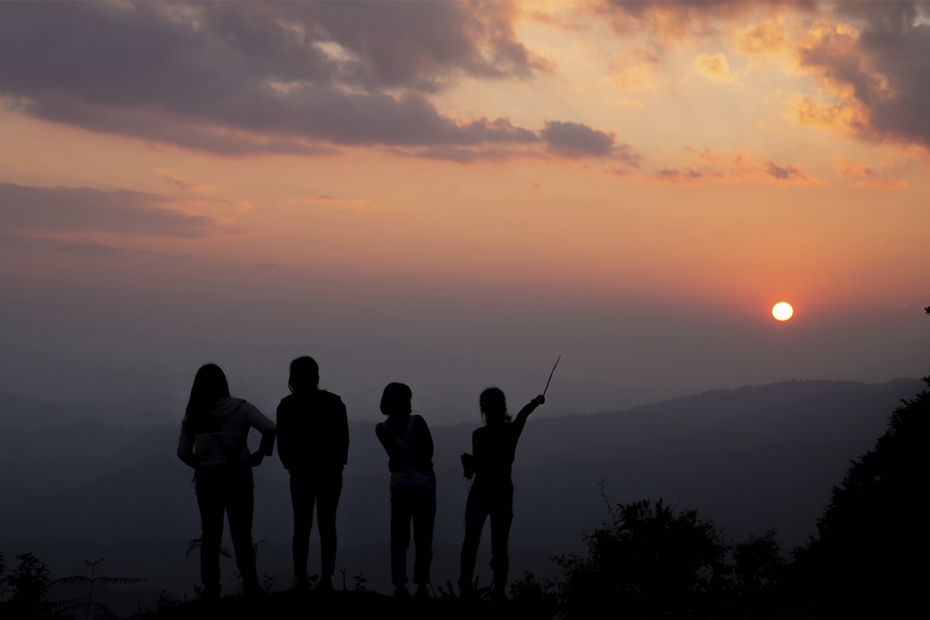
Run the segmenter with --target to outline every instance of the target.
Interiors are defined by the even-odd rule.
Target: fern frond
[[[93,616],[95,619],[106,620],[117,620],[117,616],[111,612],[107,606],[102,603],[95,602],[90,604],[89,608],[93,609]]]
[[[78,598],[67,599],[59,601],[49,602],[45,604],[45,608],[52,613],[56,614],[66,610],[81,607],[85,607],[88,603],[88,597],[80,597]]]
[[[53,580],[49,583],[49,587],[57,585],[76,585],[87,586],[91,585],[92,581],[91,579],[85,576],[78,575],[74,575]]]
[[[142,578],[132,578],[110,577],[96,577],[93,582],[103,585],[124,585],[142,583],[147,583],[149,580]]]

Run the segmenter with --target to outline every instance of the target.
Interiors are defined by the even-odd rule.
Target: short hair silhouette
[[[295,393],[307,391],[317,388],[319,383],[319,367],[316,361],[310,356],[303,356],[295,359],[290,363],[288,385],[290,392]]]
[[[380,410],[384,415],[389,416],[397,413],[402,415],[411,413],[412,409],[412,392],[409,386],[402,383],[392,382],[385,387],[380,404]]]
[[[482,419],[489,422],[509,422],[511,419],[507,412],[506,398],[502,390],[496,387],[489,387],[482,392],[479,398],[479,406],[481,413]]]
[[[186,410],[186,415],[188,419],[187,428],[189,435],[194,435],[213,430],[216,423],[210,419],[209,414],[218,399],[230,396],[227,378],[221,368],[212,362],[200,367],[196,373],[189,400]]]

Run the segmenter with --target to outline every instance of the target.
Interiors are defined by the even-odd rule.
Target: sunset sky
[[[520,404],[540,390],[557,355],[564,355],[550,393],[549,412],[604,411],[704,390],[793,379],[887,380],[930,370],[930,327],[922,309],[930,298],[930,4],[903,2],[381,2],[326,3],[2,2],[0,17],[0,391],[47,400],[113,402],[154,391],[184,397],[198,365],[211,359],[226,367],[234,390],[268,408],[285,394],[287,361],[301,352],[319,357],[326,385],[345,394],[351,418],[375,418],[379,390],[390,380],[410,382],[417,403],[443,422],[473,416],[479,388],[498,382]],[[793,304],[795,317],[781,324],[770,313],[779,300]]]

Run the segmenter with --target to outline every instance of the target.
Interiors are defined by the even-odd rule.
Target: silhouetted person
[[[208,599],[218,598],[220,589],[219,553],[223,530],[223,518],[227,515],[238,568],[247,596],[261,593],[256,571],[255,558],[251,535],[254,501],[252,468],[261,464],[264,456],[272,454],[276,426],[256,408],[242,399],[231,398],[226,377],[216,364],[206,364],[199,369],[195,377],[181,430],[177,454],[180,459],[195,470],[196,493],[202,521],[201,580],[204,588],[203,596]],[[251,455],[247,446],[248,432],[254,426],[262,435],[259,451]]]
[[[465,594],[471,593],[477,551],[485,521],[490,515],[493,581],[492,596],[504,598],[509,568],[508,546],[510,529],[513,517],[513,488],[511,473],[517,444],[528,417],[537,407],[546,401],[541,394],[524,406],[513,422],[508,414],[504,393],[498,388],[493,387],[482,391],[479,401],[482,418],[487,424],[473,432],[473,455],[463,454],[462,462],[467,478],[476,475],[466,503],[465,534],[461,557],[460,590]]]
[[[427,423],[420,415],[412,415],[412,392],[406,384],[390,383],[384,390],[380,405],[381,412],[389,418],[376,426],[376,434],[389,456],[391,504],[391,571],[396,597],[407,596],[406,550],[409,546],[411,520],[413,524],[415,547],[414,581],[418,586],[415,596],[428,597],[426,586],[430,583],[430,567],[432,556],[432,541],[436,509],[436,483],[432,460],[433,442]]]
[[[348,459],[349,433],[346,408],[339,396],[318,388],[319,372],[317,363],[310,357],[304,356],[291,361],[288,385],[292,393],[280,401],[277,411],[278,437],[278,453],[283,465],[290,473],[290,488],[294,517],[294,532],[292,546],[296,590],[308,590],[307,565],[314,507],[316,503],[321,546],[322,576],[319,587],[323,592],[332,590],[332,576],[334,572],[337,546],[336,515],[343,482],[343,469]]]

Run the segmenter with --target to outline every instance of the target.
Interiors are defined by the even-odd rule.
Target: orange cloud
[[[849,99],[837,104],[825,103],[808,96],[798,95],[791,102],[791,116],[802,125],[818,128],[846,135],[851,134],[866,135],[871,132],[868,114],[857,101]]]
[[[645,108],[644,104],[638,99],[630,96],[644,92],[648,92],[657,97],[658,92],[651,78],[651,67],[647,64],[642,64],[624,70],[616,75],[602,79],[601,83],[611,84],[622,97],[620,101],[621,105],[639,108]]]
[[[735,47],[737,52],[748,57],[763,56],[776,56],[790,51],[792,47],[782,19],[768,18],[749,25],[745,29],[735,31]]]
[[[642,177],[645,182],[696,188],[714,184],[731,185],[754,182],[760,185],[773,185],[784,188],[812,188],[826,183],[807,174],[800,166],[791,164],[780,165],[768,159],[757,162],[753,161],[746,147],[728,156],[718,156],[709,148],[705,148],[698,155],[700,164],[696,166],[688,165],[681,167],[666,167],[653,174]]]
[[[876,179],[872,180],[855,182],[856,187],[872,189],[903,190],[909,187],[907,180],[897,179]]]
[[[606,19],[616,33],[623,35],[645,33],[665,49],[673,48],[688,41],[713,39],[725,28],[734,24],[736,20],[743,20],[749,14],[771,10],[750,2],[614,2],[602,0],[598,2],[584,2],[579,5],[579,10],[600,20]]]
[[[870,176],[874,175],[873,169],[868,167],[863,164],[851,161],[841,156],[837,156],[829,159],[834,165],[840,178],[843,179]]]
[[[787,73],[814,77],[816,95],[797,94],[790,104],[790,116],[799,124],[871,142],[892,143],[917,147],[918,155],[930,152],[930,126],[926,122],[930,77],[930,29],[913,19],[905,20],[895,12],[902,6],[897,3],[872,4],[868,11],[851,8],[834,13],[845,18],[816,19],[802,32],[792,39],[782,20],[768,18],[752,24],[742,30],[736,30],[734,45],[737,52],[753,60],[768,59],[778,63]]]
[[[695,66],[699,74],[712,80],[720,82],[734,82],[737,78],[731,72],[726,56],[722,53],[711,56],[703,54],[698,55],[695,62]]]
[[[873,168],[869,167],[864,164],[848,160],[841,156],[837,156],[830,159],[841,179],[862,178],[866,180],[855,182],[852,186],[869,189],[878,189],[901,190],[909,188],[906,180],[898,179],[889,179],[878,175]]]
[[[622,177],[627,177],[631,175],[631,172],[627,169],[615,167],[608,168],[604,168],[604,172],[615,176]]]

